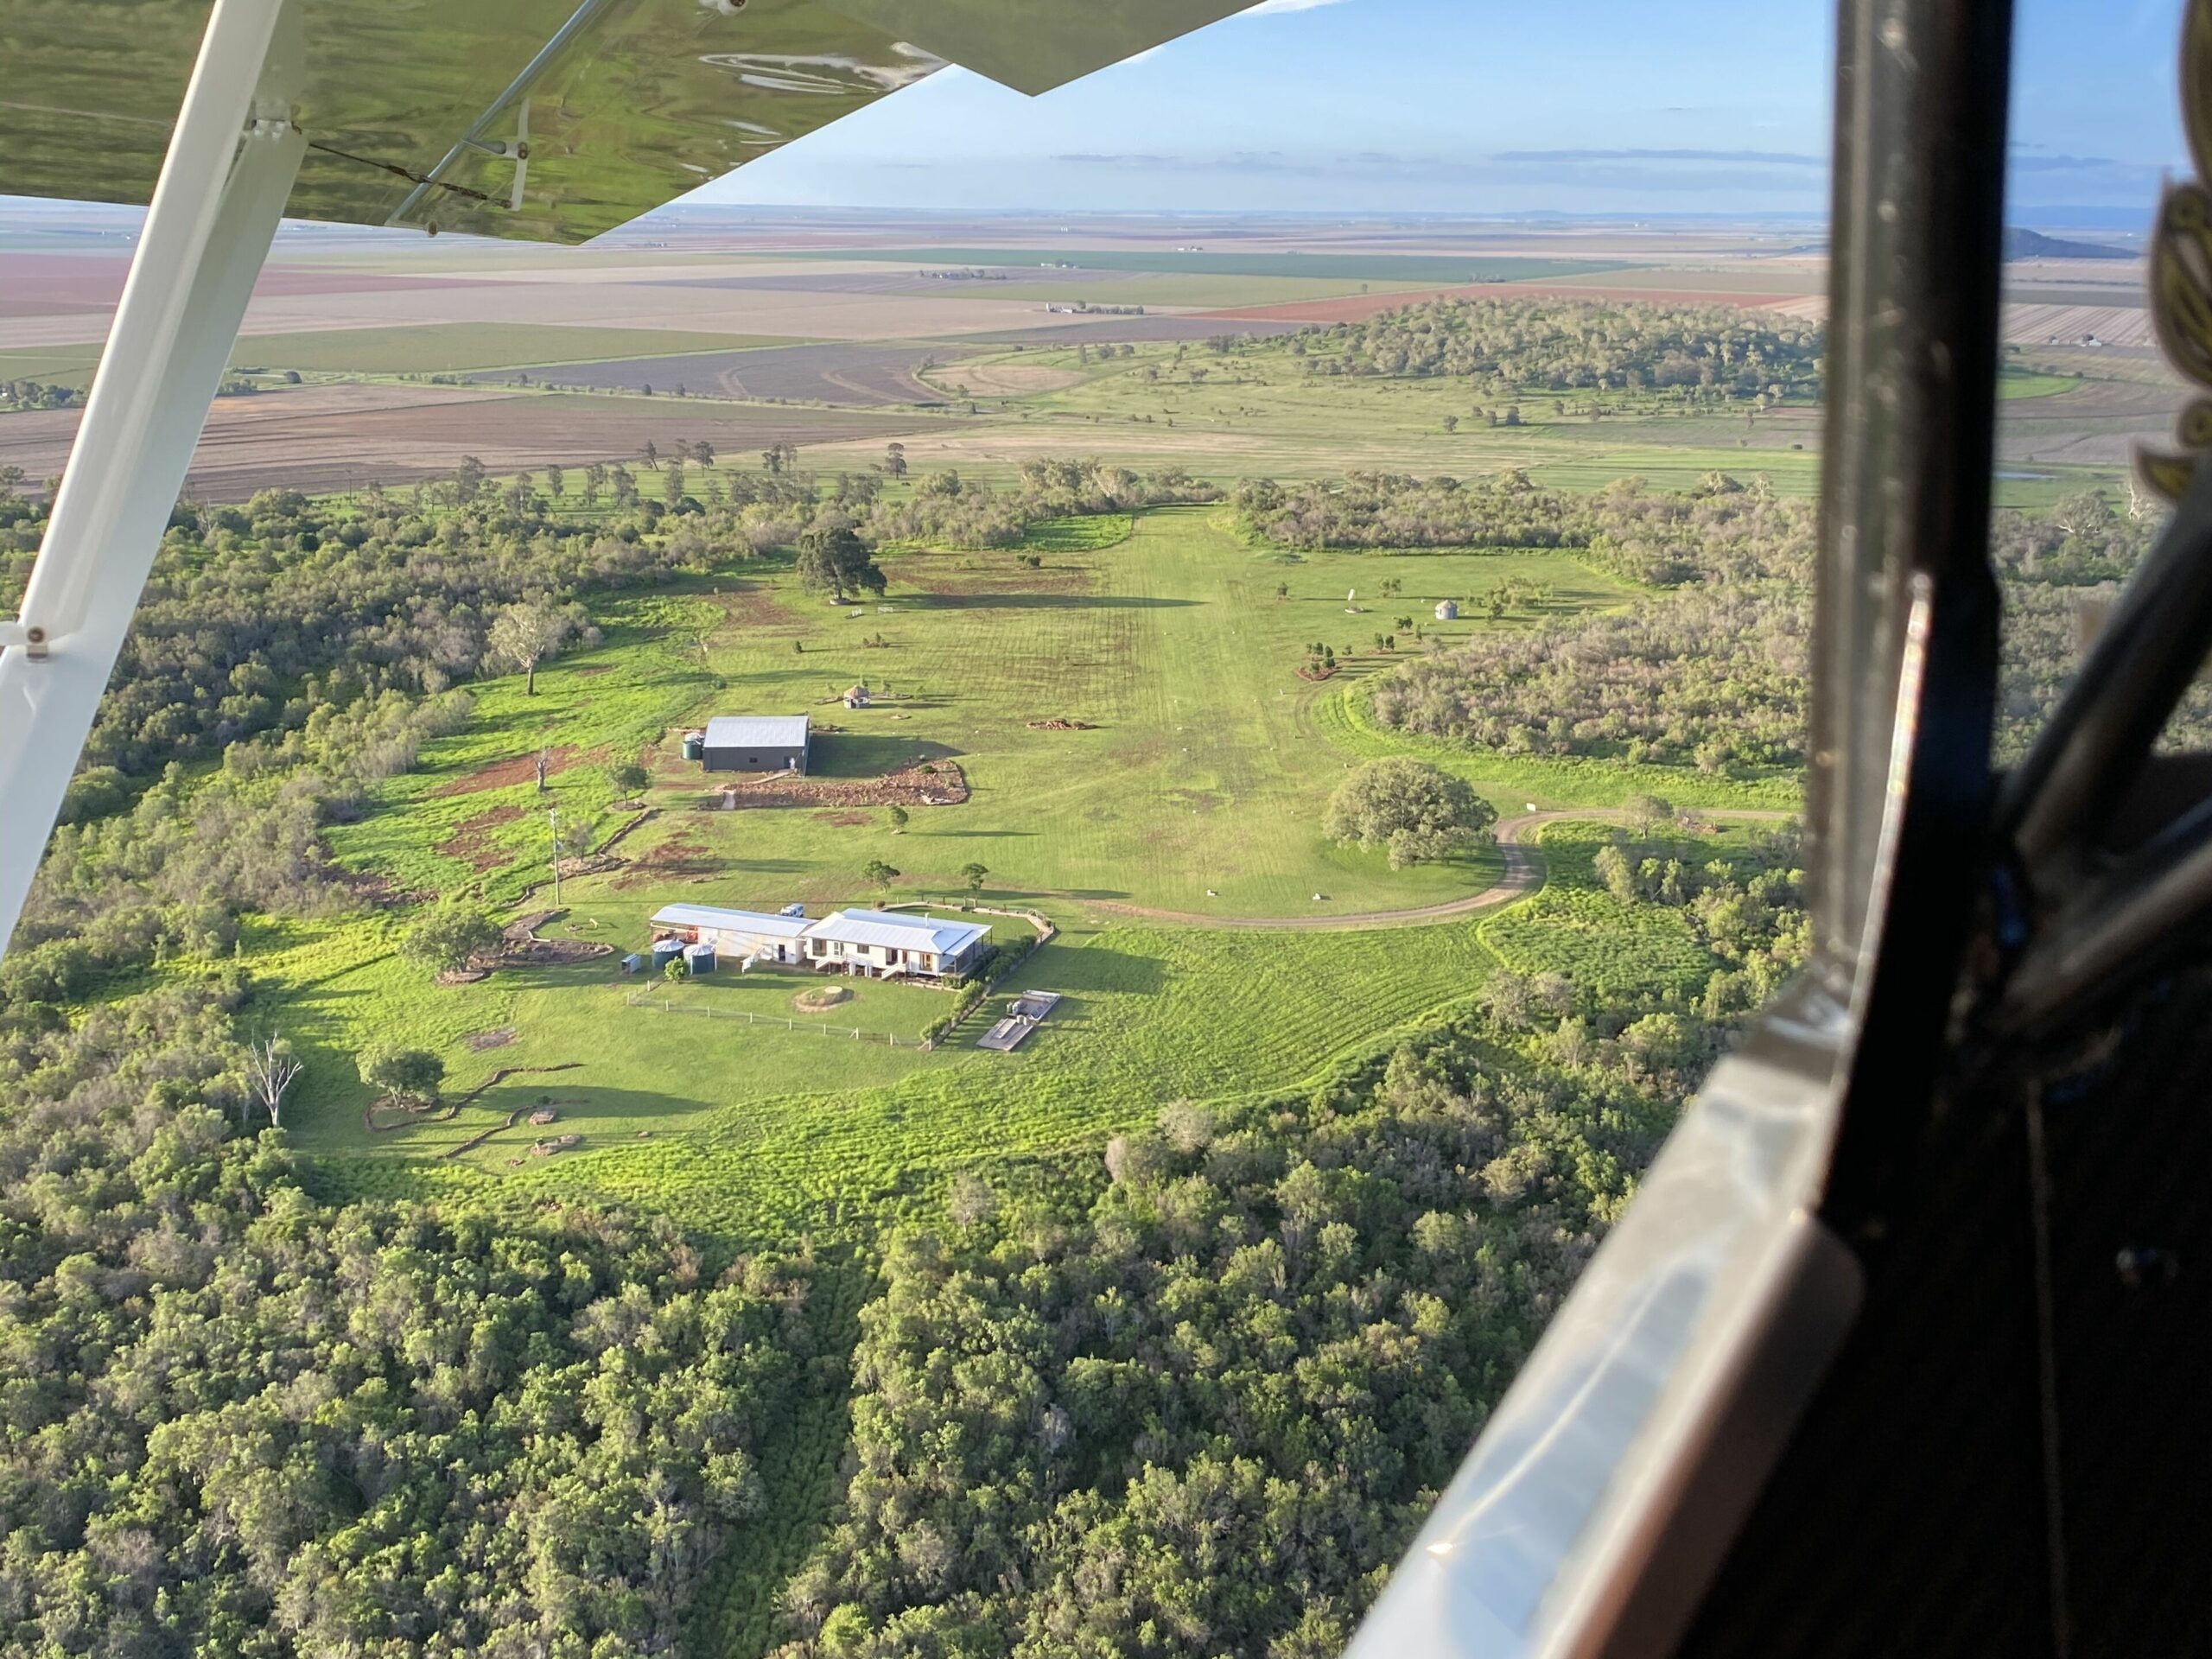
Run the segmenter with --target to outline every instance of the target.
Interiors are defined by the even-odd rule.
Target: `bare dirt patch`
[[[738,808],[787,807],[829,809],[885,806],[940,806],[963,804],[970,794],[963,772],[955,763],[936,761],[931,772],[911,767],[875,779],[854,779],[793,777],[785,774],[766,774],[753,781],[734,784],[722,792],[721,798],[734,799]]]
[[[438,849],[441,853],[466,862],[479,871],[493,870],[506,861],[505,855],[491,842],[491,831],[523,817],[527,810],[518,804],[508,804],[491,809],[465,820]]]
[[[1028,729],[1045,731],[1087,731],[1097,729],[1092,722],[1063,718],[1053,718],[1025,722]]]
[[[509,1045],[515,1040],[518,1033],[516,1027],[510,1026],[470,1033],[463,1039],[465,1045],[474,1052],[486,1052]]]
[[[724,861],[689,828],[678,830],[664,842],[639,855],[626,872],[614,879],[613,886],[626,891],[658,885],[671,880],[696,879],[721,873]]]
[[[533,753],[480,768],[475,772],[450,780],[434,791],[435,796],[444,798],[480,792],[533,781],[536,776],[537,755]],[[549,778],[575,763],[581,753],[570,746],[554,748],[548,766]]]

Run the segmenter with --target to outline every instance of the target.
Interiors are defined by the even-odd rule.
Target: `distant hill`
[[[2109,245],[2049,237],[2029,229],[2011,226],[2004,232],[2003,258],[2008,261],[2032,258],[2095,259],[2130,259],[2138,256],[2131,250]]]

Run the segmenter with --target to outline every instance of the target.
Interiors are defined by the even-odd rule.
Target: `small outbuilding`
[[[842,695],[842,703],[848,709],[858,709],[868,707],[871,701],[871,694],[868,685],[861,683],[849,688]]]
[[[1455,601],[1446,599],[1438,602],[1434,608],[1435,620],[1441,621],[1457,620],[1459,615],[1459,607]]]
[[[804,773],[809,767],[810,726],[808,715],[753,717],[717,717],[708,721],[702,755],[706,771],[713,772],[781,772]]]

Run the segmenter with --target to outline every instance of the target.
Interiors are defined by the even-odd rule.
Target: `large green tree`
[[[402,936],[398,949],[403,958],[436,975],[467,967],[474,957],[493,950],[501,940],[499,925],[480,910],[459,903],[442,905],[418,918]]]
[[[1332,840],[1386,848],[1392,868],[1446,857],[1484,840],[1497,817],[1496,810],[1463,780],[1428,763],[1405,757],[1392,757],[1367,763],[1348,776],[1331,797],[1324,817],[1324,831]]]
[[[848,526],[811,529],[799,537],[798,570],[803,583],[810,590],[827,594],[840,602],[849,594],[865,591],[880,595],[887,590],[887,580],[865,543]]]
[[[417,1048],[379,1046],[365,1052],[357,1062],[362,1080],[388,1096],[422,1105],[434,1104],[438,1099],[446,1069],[442,1058],[429,1051]]]

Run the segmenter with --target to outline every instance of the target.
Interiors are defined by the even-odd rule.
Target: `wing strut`
[[[217,0],[17,620],[0,626],[0,803],[6,809],[0,843],[0,946],[13,931],[160,543],[300,163],[305,138],[292,119],[291,96],[303,55],[292,0]]]

